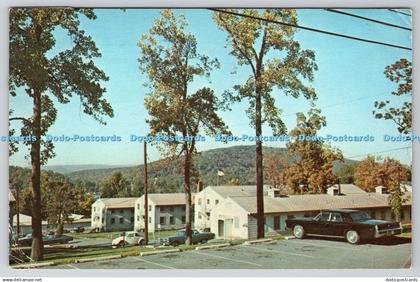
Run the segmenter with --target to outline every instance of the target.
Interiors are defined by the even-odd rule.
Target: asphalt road
[[[377,268],[381,269],[394,268],[409,268],[411,264],[411,243],[406,240],[389,241],[352,245],[342,241],[310,239],[300,240],[292,239],[252,245],[248,246],[244,245],[233,246],[217,249],[195,251],[187,251],[178,253],[154,255],[143,257],[137,256],[105,261],[90,262],[52,266],[47,268],[76,269],[286,269],[301,268],[305,269],[354,268]]]

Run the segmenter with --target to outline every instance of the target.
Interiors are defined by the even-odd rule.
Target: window
[[[122,216],[119,220],[119,223],[122,224],[124,223],[124,219]]]
[[[111,213],[111,214],[115,214],[113,213],[115,212],[112,208]]]
[[[137,204],[137,208],[139,211],[140,207],[140,204]]]
[[[202,203],[202,199],[200,198],[198,198],[198,205],[201,205]]]
[[[172,213],[174,211],[174,207],[172,206],[171,205],[169,209]]]
[[[274,219],[274,230],[280,230],[280,216],[274,216],[273,221]]]
[[[175,223],[174,217],[172,216],[170,216],[169,219],[169,223],[170,225],[174,225]]]
[[[93,211],[96,212],[96,207],[93,207]]]
[[[210,218],[210,212],[207,212],[206,214],[208,221]]]
[[[149,222],[150,224],[152,220],[151,221],[151,217],[150,216],[148,220]]]
[[[330,215],[330,213],[322,213],[320,219],[320,221],[325,221],[323,222],[328,221],[329,221]]]
[[[405,210],[401,210],[401,214],[400,217],[401,221],[405,220]]]
[[[202,217],[200,213],[198,216],[198,219],[202,219]]]
[[[134,223],[134,217],[131,217],[130,219],[131,223]]]
[[[216,206],[219,202],[219,200],[215,200],[215,204]]]
[[[183,210],[185,213],[186,207],[184,205],[182,208],[182,212]]]
[[[383,209],[381,212],[381,219],[384,219],[382,220],[386,219],[386,213]]]
[[[186,222],[186,217],[184,216],[182,216],[181,220],[183,224]]]
[[[209,206],[210,202],[210,199],[207,199],[207,203]]]
[[[149,211],[152,211],[152,207],[153,206],[149,205]]]
[[[137,216],[137,221],[140,221],[140,216]]]
[[[287,219],[292,219],[296,217],[293,215],[287,215]]]
[[[239,218],[238,217],[234,217],[234,226],[235,228],[239,228]]]
[[[104,218],[103,216],[101,222],[102,220],[102,225],[104,222]]]
[[[115,218],[111,218],[111,224],[115,224]]]
[[[341,222],[343,221],[341,215],[342,214],[336,213],[331,213],[330,221],[333,222]]]
[[[160,223],[161,225],[165,225],[165,217],[160,217]]]
[[[118,213],[123,214],[124,212],[124,210],[122,209],[118,211],[120,212]]]

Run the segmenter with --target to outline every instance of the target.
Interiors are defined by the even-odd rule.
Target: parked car
[[[42,237],[44,245],[59,244],[64,244],[69,242],[73,240],[73,237],[65,235],[46,235]],[[25,246],[30,246],[32,243],[32,234],[29,234],[24,237],[19,238],[17,241],[18,245]]]
[[[79,227],[75,227],[70,230],[71,233],[80,233],[85,231],[85,228],[81,226],[77,226]]]
[[[130,246],[137,245],[144,245],[145,241],[143,236],[140,233],[133,231],[129,232],[126,232],[122,233],[120,237],[115,238],[112,242],[112,246],[115,247],[122,247],[132,245]]]
[[[185,230],[179,230],[181,231],[177,231],[175,235],[163,238],[161,238],[161,244],[168,246],[170,245],[173,246],[177,246],[183,244],[185,244],[186,239]],[[212,239],[214,239],[215,235],[214,233],[207,232],[203,232],[201,233],[196,230],[192,230],[192,244],[203,243],[204,243]]]
[[[323,211],[313,218],[304,218],[286,219],[286,227],[293,230],[293,233],[296,238],[301,239],[307,235],[310,236],[328,237],[339,238],[345,238],[350,244],[357,244],[362,240],[373,239],[386,236],[390,236],[403,233],[401,223],[389,221],[372,219],[367,213],[357,210],[352,210],[340,209],[338,210],[327,210]]]

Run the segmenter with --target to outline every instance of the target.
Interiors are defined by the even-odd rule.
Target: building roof
[[[16,200],[14,196],[10,190],[9,191],[8,195],[9,199],[9,203],[14,202],[16,202]]]
[[[24,214],[19,213],[19,225],[22,226],[32,226],[32,217]],[[17,215],[16,213],[13,217],[13,226],[17,226]],[[47,221],[42,221],[42,225],[47,225]]]
[[[152,193],[148,194],[148,200],[154,203],[154,204],[158,206],[171,205],[185,205],[186,203],[185,198],[185,194],[183,193]],[[194,193],[192,193],[192,197],[194,197]],[[140,198],[142,199],[145,197],[143,196]]]
[[[295,212],[308,211],[316,211],[328,209],[355,209],[387,207],[388,205],[388,195],[375,193],[366,193],[362,194],[353,194],[338,196],[334,196],[326,194],[300,195],[291,195],[293,196],[275,198],[269,197],[264,197],[264,213],[271,213]],[[255,214],[257,212],[256,207],[256,197],[251,197],[229,197],[232,201],[236,203],[246,211],[251,214]],[[411,195],[407,195],[407,201],[403,205],[411,205]]]
[[[353,184],[340,184],[340,187],[341,193],[346,195],[353,194],[365,194],[368,193],[357,186]],[[336,184],[332,186],[327,189],[333,188],[337,188],[338,190],[338,185]]]
[[[209,186],[205,188],[207,189],[211,189],[223,197],[227,197],[254,196],[256,195],[256,185],[249,185],[245,186]],[[269,186],[264,186],[264,192],[268,192],[269,188]]]
[[[135,202],[138,198],[136,197],[132,197],[128,198],[102,198],[97,200],[97,202],[99,201],[103,202],[106,207],[109,208],[134,208]]]

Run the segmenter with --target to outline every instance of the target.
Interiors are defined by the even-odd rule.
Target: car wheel
[[[177,241],[173,241],[172,244],[172,246],[177,247],[179,244],[179,242]]]
[[[138,245],[143,246],[141,245],[145,245],[145,240],[144,239],[140,239]]]
[[[122,247],[126,246],[126,242],[125,241],[121,241],[118,243],[118,247]]]
[[[360,237],[358,233],[356,232],[358,231],[350,230],[346,232],[346,239],[349,243],[354,244],[358,244],[360,241]]]
[[[304,238],[305,234],[305,230],[304,230],[303,226],[299,225],[295,225],[293,229],[293,233],[296,238],[300,239]]]

